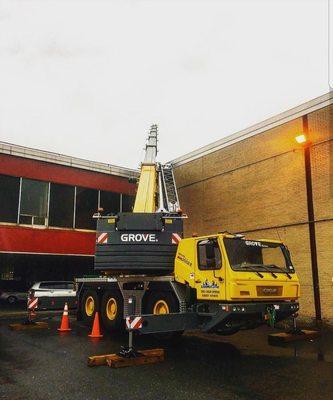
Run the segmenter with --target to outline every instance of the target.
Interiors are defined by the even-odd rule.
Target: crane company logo
[[[209,282],[206,278],[205,282],[202,283],[201,288],[206,289],[218,289],[219,287],[218,283],[214,282],[216,281]]]
[[[121,241],[124,242],[158,242],[158,239],[157,239],[155,234],[150,234],[146,233],[148,234],[122,234],[121,237]]]
[[[278,293],[278,289],[276,288],[262,288],[262,292],[267,295],[273,294],[277,294]]]
[[[269,286],[264,287],[260,286],[257,286],[257,295],[260,296],[281,296],[282,294],[282,286],[269,287]]]
[[[183,262],[189,266],[192,266],[191,260],[190,262],[183,254],[179,253],[177,256],[178,259]]]
[[[268,247],[268,246],[260,242],[256,241],[247,240],[246,239],[245,244],[248,246],[262,247],[264,248]]]

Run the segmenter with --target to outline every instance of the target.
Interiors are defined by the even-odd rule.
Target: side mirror
[[[206,257],[207,259],[211,259],[215,260],[215,243],[211,240],[207,242],[205,246],[206,252]]]

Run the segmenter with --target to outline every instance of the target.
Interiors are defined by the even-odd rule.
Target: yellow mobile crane
[[[124,319],[128,316],[139,316],[143,319],[138,331],[144,334],[157,333],[180,333],[188,329],[195,329],[222,334],[232,334],[241,329],[254,328],[269,321],[273,323],[296,314],[299,308],[298,300],[300,289],[298,278],[291,261],[289,251],[282,242],[268,239],[255,240],[246,238],[242,235],[223,232],[197,237],[183,238],[183,221],[185,217],[181,211],[172,166],[156,163],[157,147],[157,126],[153,125],[150,130],[146,147],[145,158],[141,166],[141,172],[133,212],[114,215],[99,216],[97,225],[95,269],[100,275],[95,277],[77,279],[79,316],[88,323],[92,322],[95,311],[99,311],[105,328],[118,329],[124,326]]]

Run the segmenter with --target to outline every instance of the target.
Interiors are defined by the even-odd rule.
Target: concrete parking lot
[[[281,347],[272,347],[267,344],[267,336],[272,330],[267,327],[257,330],[244,332],[228,337],[206,336],[192,333],[184,335],[179,343],[166,346],[166,361],[160,364],[119,369],[111,369],[107,367],[87,367],[87,359],[89,355],[117,352],[122,344],[126,344],[126,336],[106,336],[98,341],[92,341],[87,337],[88,329],[71,318],[72,332],[64,336],[57,335],[57,329],[60,318],[55,316],[49,323],[49,329],[14,332],[8,329],[8,320],[0,320],[0,398],[8,400],[38,399],[78,399],[82,400],[131,399],[252,399],[303,399],[330,399],[333,392],[333,334],[326,333],[320,340]],[[135,339],[138,348],[162,346],[151,338],[143,337]]]

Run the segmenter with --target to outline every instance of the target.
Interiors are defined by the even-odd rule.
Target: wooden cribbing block
[[[19,323],[9,324],[9,328],[12,330],[16,331],[23,330],[40,329],[44,329],[48,328],[48,323],[46,322],[36,322],[31,324]]]
[[[102,366],[107,365],[106,360],[107,357],[110,357],[116,355],[114,354],[110,354],[106,355],[100,355],[92,356],[88,357],[88,366]]]
[[[273,345],[277,344],[288,343],[296,341],[299,341],[313,339],[317,338],[321,335],[319,331],[307,330],[302,330],[302,333],[298,334],[288,333],[284,332],[273,334],[269,334],[268,337],[268,343]]]
[[[92,356],[88,358],[88,366],[92,366],[107,365],[113,368],[118,368],[139,365],[155,364],[164,361],[164,349],[152,349],[150,350],[143,350],[139,351],[140,355],[135,358],[128,358],[122,357],[116,354],[103,355],[99,356]]]

